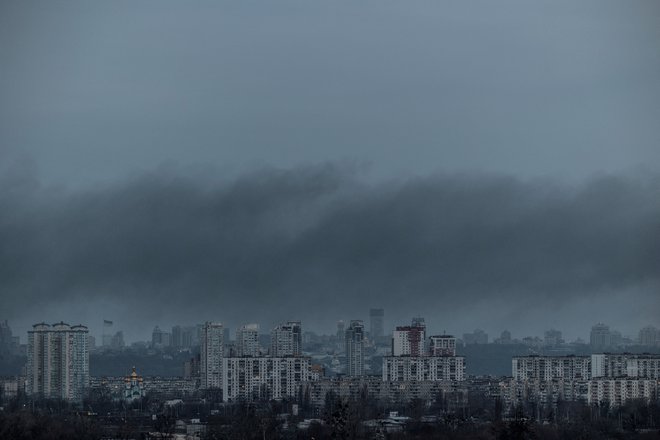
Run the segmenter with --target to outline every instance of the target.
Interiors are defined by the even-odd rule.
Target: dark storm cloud
[[[242,316],[244,320],[336,314],[377,304],[408,310],[428,310],[447,302],[458,308],[474,303],[531,303],[540,308],[552,301],[568,303],[589,297],[596,301],[614,291],[632,291],[657,287],[660,275],[660,180],[653,176],[634,178],[602,176],[574,188],[548,180],[524,180],[494,175],[439,175],[374,184],[359,179],[360,169],[336,165],[321,165],[282,170],[269,168],[252,171],[236,179],[191,178],[175,171],[155,171],[118,184],[80,191],[37,186],[27,163],[23,173],[3,173],[0,192],[0,309],[16,316],[59,304],[109,302],[121,309],[156,310],[165,314]]]

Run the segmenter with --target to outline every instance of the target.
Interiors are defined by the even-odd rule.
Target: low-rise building
[[[141,385],[142,395],[153,393],[163,397],[172,398],[179,398],[191,396],[199,389],[199,384],[197,380],[180,377],[143,377]],[[126,377],[94,376],[90,378],[90,387],[92,390],[105,389],[117,400],[124,398],[126,389]]]

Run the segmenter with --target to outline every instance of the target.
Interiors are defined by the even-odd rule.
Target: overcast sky
[[[331,331],[334,320],[366,317],[369,306],[385,306],[388,325],[408,321],[412,313],[423,313],[432,329],[458,333],[481,326],[493,333],[507,327],[517,336],[561,325],[569,335],[586,336],[592,321],[605,320],[631,334],[646,323],[659,325],[658,274],[660,259],[660,8],[656,1],[461,1],[253,1],[1,2],[0,16],[0,313],[22,334],[33,321],[82,320],[95,330],[103,317],[115,320],[133,338],[145,338],[152,327],[214,319],[236,326],[242,322],[300,318],[316,331]]]

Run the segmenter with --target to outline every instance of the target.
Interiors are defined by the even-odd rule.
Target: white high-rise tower
[[[260,353],[258,336],[259,330],[259,324],[246,324],[237,329],[236,334],[236,349],[238,357],[257,357]]]
[[[82,325],[71,326],[61,322],[51,326],[45,323],[35,324],[32,331],[28,331],[27,394],[43,398],[63,399],[71,401],[81,401],[89,387],[89,369],[88,328]]]
[[[288,321],[287,323],[279,325],[271,331],[271,346],[270,355],[275,357],[302,356],[302,331],[300,321]]]
[[[364,372],[363,351],[364,325],[361,320],[352,320],[345,332],[345,344],[347,364],[347,368],[346,372],[348,376],[362,376]]]
[[[223,325],[220,323],[206,322],[202,329],[200,353],[200,367],[201,383],[200,385],[202,389],[218,388],[222,388],[222,361],[224,354],[224,350]]]

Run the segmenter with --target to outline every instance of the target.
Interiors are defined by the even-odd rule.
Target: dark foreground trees
[[[591,406],[575,402],[562,402],[550,407],[524,405],[506,412],[497,401],[475,400],[464,410],[456,411],[418,400],[403,402],[382,402],[369,399],[366,393],[358,393],[355,399],[344,399],[329,391],[323,408],[307,407],[295,399],[279,401],[240,402],[232,404],[212,405],[195,399],[173,405],[153,396],[131,404],[102,398],[77,407],[63,401],[28,401],[22,397],[8,402],[0,412],[0,439],[25,440],[81,440],[105,438],[124,439],[141,439],[157,433],[166,438],[175,432],[185,432],[185,426],[192,418],[199,419],[206,429],[203,439],[224,440],[302,439],[378,439],[397,440],[428,439],[453,440],[571,440],[592,439],[643,440],[660,438],[660,408],[656,402],[630,401],[623,406],[615,408]],[[396,411],[406,419],[388,418],[390,411]],[[107,407],[108,412],[100,413],[95,409]],[[406,421],[397,426],[397,419]]]
[[[91,418],[77,414],[50,414],[40,411],[23,410],[11,413],[0,413],[0,439],[25,440],[67,440],[71,439],[90,440],[101,438],[102,433],[98,425]]]

